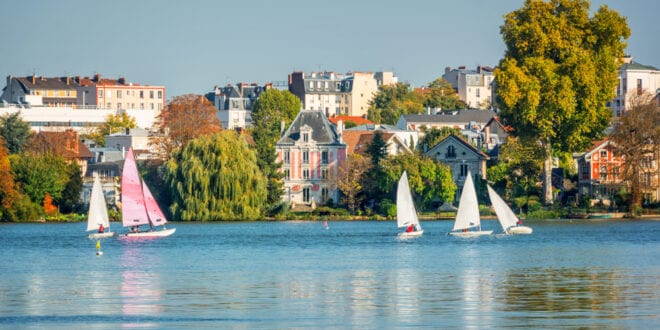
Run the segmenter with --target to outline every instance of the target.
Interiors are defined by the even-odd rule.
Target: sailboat
[[[397,196],[397,225],[399,228],[403,227],[412,228],[398,234],[399,238],[417,237],[423,235],[423,230],[420,225],[410,190],[406,171],[404,170],[398,183]]]
[[[492,230],[488,231],[482,231],[481,228],[480,217],[476,192],[470,171],[468,171],[461,195],[454,225],[450,234],[455,236],[466,237],[473,237],[492,234]]]
[[[170,236],[175,232],[175,228],[168,229],[164,227],[167,222],[166,218],[155,200],[147,185],[139,176],[132,148],[128,149],[123,168],[121,190],[122,188],[122,223],[124,227],[131,227],[130,232],[126,234],[126,237],[136,238],[143,237],[159,237]],[[149,229],[145,230],[139,228],[144,225],[149,225]],[[154,226],[163,226],[159,229],[155,229]]]
[[[532,228],[526,226],[518,225],[519,219],[511,209],[505,202],[489,184],[487,187],[489,196],[492,204],[495,210],[498,220],[502,226],[503,230],[506,234],[532,234]]]
[[[94,179],[92,187],[87,223],[87,227],[86,231],[97,231],[88,235],[88,238],[93,239],[107,238],[115,235],[115,233],[110,231],[110,225],[106,202],[99,176],[94,174]],[[102,225],[103,231],[99,232],[101,227]]]

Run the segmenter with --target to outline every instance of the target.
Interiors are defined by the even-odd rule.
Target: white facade
[[[640,64],[632,61],[632,57],[624,57],[624,64],[620,67],[618,72],[619,80],[616,89],[616,97],[609,104],[614,116],[619,117],[627,110],[629,110],[628,104],[631,98],[637,94],[648,93],[656,96],[660,94],[660,70],[654,67]]]
[[[493,87],[494,75],[491,68],[478,66],[476,70],[469,70],[462,66],[457,69],[446,67],[442,78],[449,82],[457,92],[461,100],[465,102],[468,108],[479,109],[487,109],[491,107],[493,98]]]

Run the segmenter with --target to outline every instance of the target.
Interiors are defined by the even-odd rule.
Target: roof
[[[36,89],[55,90],[67,90],[65,89],[75,90],[78,85],[74,78],[64,77],[45,77],[30,76],[26,77],[15,77],[16,81],[18,81],[25,92]]]
[[[439,114],[434,114],[430,115],[426,114],[407,114],[401,115],[407,123],[458,123],[456,122],[467,123],[472,122],[487,123],[492,118],[496,116],[495,112],[491,110],[477,110],[473,109],[471,110],[460,110],[449,112],[444,111]]]
[[[464,145],[482,158],[485,159],[489,159],[490,157],[486,154],[478,149],[470,143],[461,137],[453,134],[451,134],[445,138],[426,152],[426,154],[428,154],[434,149],[443,144],[447,142],[448,140],[453,139]]]
[[[620,70],[643,70],[656,71],[660,71],[660,70],[654,67],[649,65],[645,65],[632,61],[629,63],[625,63],[621,65]]]
[[[338,121],[341,120],[345,123],[350,121],[358,125],[374,124],[373,122],[363,117],[359,116],[354,116],[341,115],[337,116],[333,116],[329,118],[329,121],[336,125],[337,125]]]
[[[400,131],[402,130],[393,125],[385,124],[376,124],[372,123],[370,124],[362,124],[358,126],[344,130],[347,131],[371,131],[375,130],[392,131]]]
[[[292,144],[296,142],[301,138],[300,133],[302,128],[306,126],[312,129],[312,133],[311,140],[315,141],[318,144],[340,144],[339,139],[335,130],[335,126],[330,122],[321,110],[301,110],[292,123],[277,143],[278,144]]]

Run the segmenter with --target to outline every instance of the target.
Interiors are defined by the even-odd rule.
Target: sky
[[[331,71],[342,73],[353,71],[393,71],[401,81],[416,86],[425,85],[443,75],[445,67],[496,66],[506,50],[500,32],[504,15],[521,7],[525,0],[396,0],[336,0],[330,1],[296,0],[243,0],[225,1],[203,0],[123,0],[101,1],[77,0],[2,0],[0,76],[92,76],[97,73],[108,78],[125,77],[128,82],[166,87],[167,98],[189,93],[204,94],[219,86],[241,82],[263,84],[273,81],[285,82],[292,71]],[[655,23],[660,7],[659,0],[591,0],[591,12],[604,4],[626,17],[632,32],[626,52],[638,63],[660,67],[660,25]]]

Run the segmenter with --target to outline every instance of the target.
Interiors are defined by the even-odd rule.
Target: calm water
[[[405,241],[397,240],[395,222],[330,222],[330,229],[325,231],[320,222],[173,224],[178,230],[172,237],[143,241],[128,241],[115,238],[102,241],[103,256],[95,256],[95,241],[86,239],[85,224],[0,224],[0,328],[75,328],[98,329],[135,328],[349,328],[372,329],[421,327],[432,328],[619,328],[647,329],[660,327],[660,221],[552,221],[525,222],[534,228],[533,236],[495,236],[464,240],[446,235],[453,223],[449,221],[422,222],[426,233],[421,238]],[[485,221],[484,227],[498,230],[494,221]],[[112,229],[124,231],[115,222]]]

